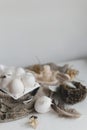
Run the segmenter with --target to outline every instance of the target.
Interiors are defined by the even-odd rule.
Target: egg
[[[17,76],[21,76],[21,75],[25,74],[25,70],[23,68],[19,67],[20,68],[16,68],[16,74]]]
[[[13,78],[12,75],[13,77],[14,69],[12,68],[5,68],[2,73],[1,75],[0,82],[0,88],[6,88],[9,83],[10,83]]]
[[[5,68],[5,66],[1,64],[0,65],[0,72],[4,70]]]
[[[35,78],[31,73],[27,73],[23,76],[22,80],[25,87],[34,87],[35,82]]]
[[[9,76],[0,80],[0,88],[3,89],[7,88],[7,87],[12,80],[12,77]]]
[[[36,112],[41,113],[45,113],[51,110],[51,107],[52,101],[49,97],[45,96],[41,96],[43,97],[39,97],[36,101],[34,107],[36,111]]]
[[[10,75],[11,77],[15,72],[15,68],[13,67],[7,67],[6,69],[5,67],[3,74],[7,76],[7,79]]]
[[[20,79],[15,79],[13,80],[12,80],[10,84],[8,86],[9,93],[16,98],[17,98],[23,94],[24,90],[24,86]]]

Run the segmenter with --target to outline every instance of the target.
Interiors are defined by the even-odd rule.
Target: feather
[[[55,104],[55,103],[51,105],[52,109],[56,112],[57,112],[59,116],[69,118],[79,118],[80,117],[80,113],[78,112],[74,109],[62,109],[59,107]]]

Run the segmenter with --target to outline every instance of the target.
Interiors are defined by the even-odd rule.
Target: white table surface
[[[57,117],[59,116],[54,112],[52,111],[48,113],[42,114],[34,114],[38,116],[39,123],[37,129],[35,130],[86,130],[87,128],[86,129],[87,121],[87,97],[85,100],[80,103],[79,103],[75,105],[69,107],[75,108],[82,114],[80,118],[76,119],[69,119]],[[6,123],[1,123],[0,126],[0,130],[32,130],[32,127],[31,129],[28,123],[28,120],[30,115],[28,115],[28,117],[15,121]],[[80,81],[81,79],[84,84],[87,84],[87,60],[78,60],[74,61],[68,63],[71,65],[73,65],[73,68],[75,68],[79,70],[80,72],[78,79],[79,79]]]

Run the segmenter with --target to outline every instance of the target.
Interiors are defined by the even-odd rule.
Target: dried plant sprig
[[[38,117],[33,115],[29,118],[29,124],[32,128],[36,129],[38,125]]]

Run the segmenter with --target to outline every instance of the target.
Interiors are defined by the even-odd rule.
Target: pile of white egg
[[[33,90],[38,87],[39,87],[39,84],[37,83],[33,74],[29,72],[26,72],[23,68],[17,67],[7,67],[3,65],[0,65],[0,89],[4,91],[14,98],[15,99],[17,99],[29,92]]]

